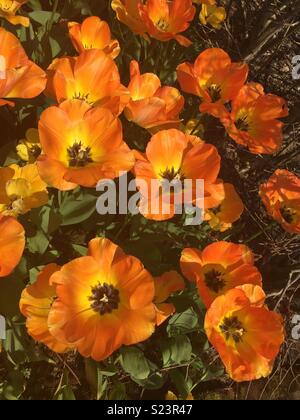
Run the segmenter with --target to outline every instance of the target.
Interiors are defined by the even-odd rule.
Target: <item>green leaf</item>
[[[114,400],[118,401],[122,400],[126,400],[126,388],[124,384],[120,382],[118,382],[114,384],[112,389],[109,395],[109,400]]]
[[[13,370],[13,371],[9,373],[8,378],[3,388],[3,395],[4,399],[9,400],[18,400],[24,391],[25,389],[25,379],[23,374],[18,370]]]
[[[50,203],[50,206],[45,206],[40,209],[33,210],[31,213],[31,219],[35,225],[39,228],[40,228],[45,232],[49,234],[51,234],[55,232],[59,227],[62,221],[62,217],[60,213],[57,209],[51,207],[52,203]]]
[[[27,244],[29,252],[35,254],[43,255],[46,251],[48,247],[49,243],[49,239],[45,233],[41,230],[38,230],[35,236],[27,238]]]
[[[69,383],[69,376],[67,370],[65,369],[64,371],[58,387],[56,391],[53,399],[56,400],[76,400],[75,394],[74,393]]]
[[[151,373],[150,375],[147,379],[143,380],[139,380],[132,378],[132,379],[142,387],[149,390],[154,390],[162,388],[165,382],[165,381],[164,377],[162,373],[158,371]]]
[[[91,388],[96,395],[97,400],[101,400],[100,399],[105,391],[108,383],[101,371],[101,365],[95,361],[91,359],[85,359],[85,372],[87,380],[90,385]]]
[[[88,219],[92,214],[96,212],[96,196],[86,192],[79,191],[75,193],[64,193],[61,201],[60,208],[60,213],[62,216],[62,226],[66,226],[80,223]]]
[[[51,37],[50,36],[49,41],[51,47],[52,53],[52,58],[53,58],[57,57],[60,53],[61,52],[61,48],[60,44],[53,38]]]
[[[185,400],[192,390],[193,384],[192,380],[190,378],[186,378],[181,372],[180,370],[176,369],[177,370],[173,369],[175,370],[170,371],[170,377],[177,390],[179,395]]]
[[[39,10],[41,11],[34,11],[29,13],[29,15],[30,19],[44,26],[51,20],[52,16],[52,12],[50,11],[45,11]],[[54,22],[56,22],[59,20],[60,16],[60,14],[59,13],[55,13],[54,16]]]
[[[149,376],[151,372],[149,362],[144,355],[142,351],[135,347],[127,347],[121,349],[121,356],[120,361],[123,368],[127,373],[131,375],[131,377],[140,380],[145,380]]]
[[[195,330],[199,324],[199,319],[193,308],[189,308],[189,309],[181,313],[175,314],[169,321],[167,329],[168,335],[171,337],[195,331]]]
[[[180,364],[184,362],[187,362],[191,360],[192,352],[192,346],[190,341],[187,336],[178,336],[167,340],[162,343],[163,367],[167,367],[171,366],[175,364]]]
[[[81,245],[73,244],[72,243],[72,247],[77,254],[79,254],[79,256],[86,256],[88,252],[88,248],[85,247]]]

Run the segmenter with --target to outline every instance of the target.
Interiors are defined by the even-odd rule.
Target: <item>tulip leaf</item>
[[[52,19],[54,19],[54,22],[57,22],[60,17],[60,15],[59,13],[55,13],[53,17],[52,14],[52,12],[48,11],[37,10],[39,11],[34,11],[29,13],[29,17],[34,21],[44,26]]]
[[[167,367],[184,362],[190,361],[192,354],[192,346],[190,341],[188,337],[183,335],[166,340],[162,343],[162,347],[163,363],[164,367]]]
[[[62,226],[67,226],[80,223],[86,220],[96,212],[96,196],[86,192],[82,192],[75,195],[69,194],[65,194],[62,199],[60,207],[60,213],[62,217]]]
[[[135,347],[127,347],[121,349],[121,356],[120,361],[123,368],[126,372],[130,374],[132,378],[139,380],[145,380],[149,376],[151,371],[149,362],[142,351]]]
[[[198,325],[199,321],[198,317],[196,313],[193,309],[194,308],[190,308],[185,311],[184,312],[175,314],[169,321],[169,324],[167,328],[167,331],[170,337],[173,337],[182,334],[184,334],[195,331]]]

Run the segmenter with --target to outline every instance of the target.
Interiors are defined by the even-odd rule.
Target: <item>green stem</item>
[[[57,11],[58,7],[58,1],[60,0],[55,0],[53,6],[51,18],[50,18],[48,26],[48,33],[50,33],[54,23],[55,15]]]

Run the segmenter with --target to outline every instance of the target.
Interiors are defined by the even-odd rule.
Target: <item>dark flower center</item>
[[[170,182],[176,180],[183,181],[184,179],[184,177],[179,168],[179,170],[175,170],[174,168],[169,169],[168,167],[166,170],[161,172],[160,175],[161,178]]]
[[[114,310],[118,309],[120,301],[119,290],[112,285],[106,283],[100,284],[92,288],[92,295],[88,298],[91,303],[91,307],[93,310],[101,315],[109,314],[113,312]]]
[[[210,86],[209,85],[208,89],[207,89],[212,101],[212,102],[216,102],[220,100],[221,98],[221,87],[217,85],[214,84]]]
[[[222,273],[218,272],[216,269],[212,269],[212,270],[206,273],[205,276],[205,283],[207,287],[215,293],[218,294],[225,286],[225,282],[223,278],[222,277]]]
[[[247,116],[243,116],[245,117],[238,118],[235,124],[238,130],[246,132],[248,132],[250,128],[249,124],[247,120]]]
[[[39,145],[32,145],[30,148],[30,152],[35,159],[36,159],[40,156],[41,152],[41,149]]]
[[[286,223],[291,224],[294,222],[296,214],[297,214],[295,210],[286,206],[282,206],[280,210],[281,215],[286,222]]]
[[[231,338],[233,339],[236,344],[242,342],[243,337],[246,331],[243,326],[243,325],[236,316],[231,316],[233,317],[226,317],[223,321],[223,322],[220,326],[220,328],[225,337],[227,341]]]
[[[84,101],[88,103],[89,103],[89,98],[90,94],[88,92],[87,94],[79,92],[75,92],[73,96],[74,101],[75,99]]]
[[[67,153],[68,153],[69,161],[69,166],[72,167],[83,167],[93,162],[93,161],[91,157],[91,148],[89,147],[84,147],[81,142],[75,142],[72,147],[68,148]]]
[[[165,19],[161,18],[155,23],[157,24],[155,24],[157,28],[164,32],[166,32],[168,30],[169,26],[169,24]]]

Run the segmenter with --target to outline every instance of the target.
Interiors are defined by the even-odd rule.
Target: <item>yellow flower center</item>
[[[119,290],[112,285],[106,283],[102,283],[104,284],[99,283],[99,284],[91,288],[92,295],[88,298],[91,303],[91,307],[93,310],[101,315],[109,314],[113,312],[114,310],[118,309],[120,301],[120,295]]]
[[[69,162],[69,166],[72,167],[84,167],[88,165],[89,163],[93,163],[93,161],[91,157],[91,149],[90,147],[86,147],[79,141],[80,142],[75,142],[71,147],[67,149],[67,151]]]
[[[231,339],[233,340],[235,344],[237,344],[243,341],[243,337],[246,332],[246,331],[242,323],[238,318],[237,316],[233,316],[229,317],[225,317],[219,327],[227,342]]]

